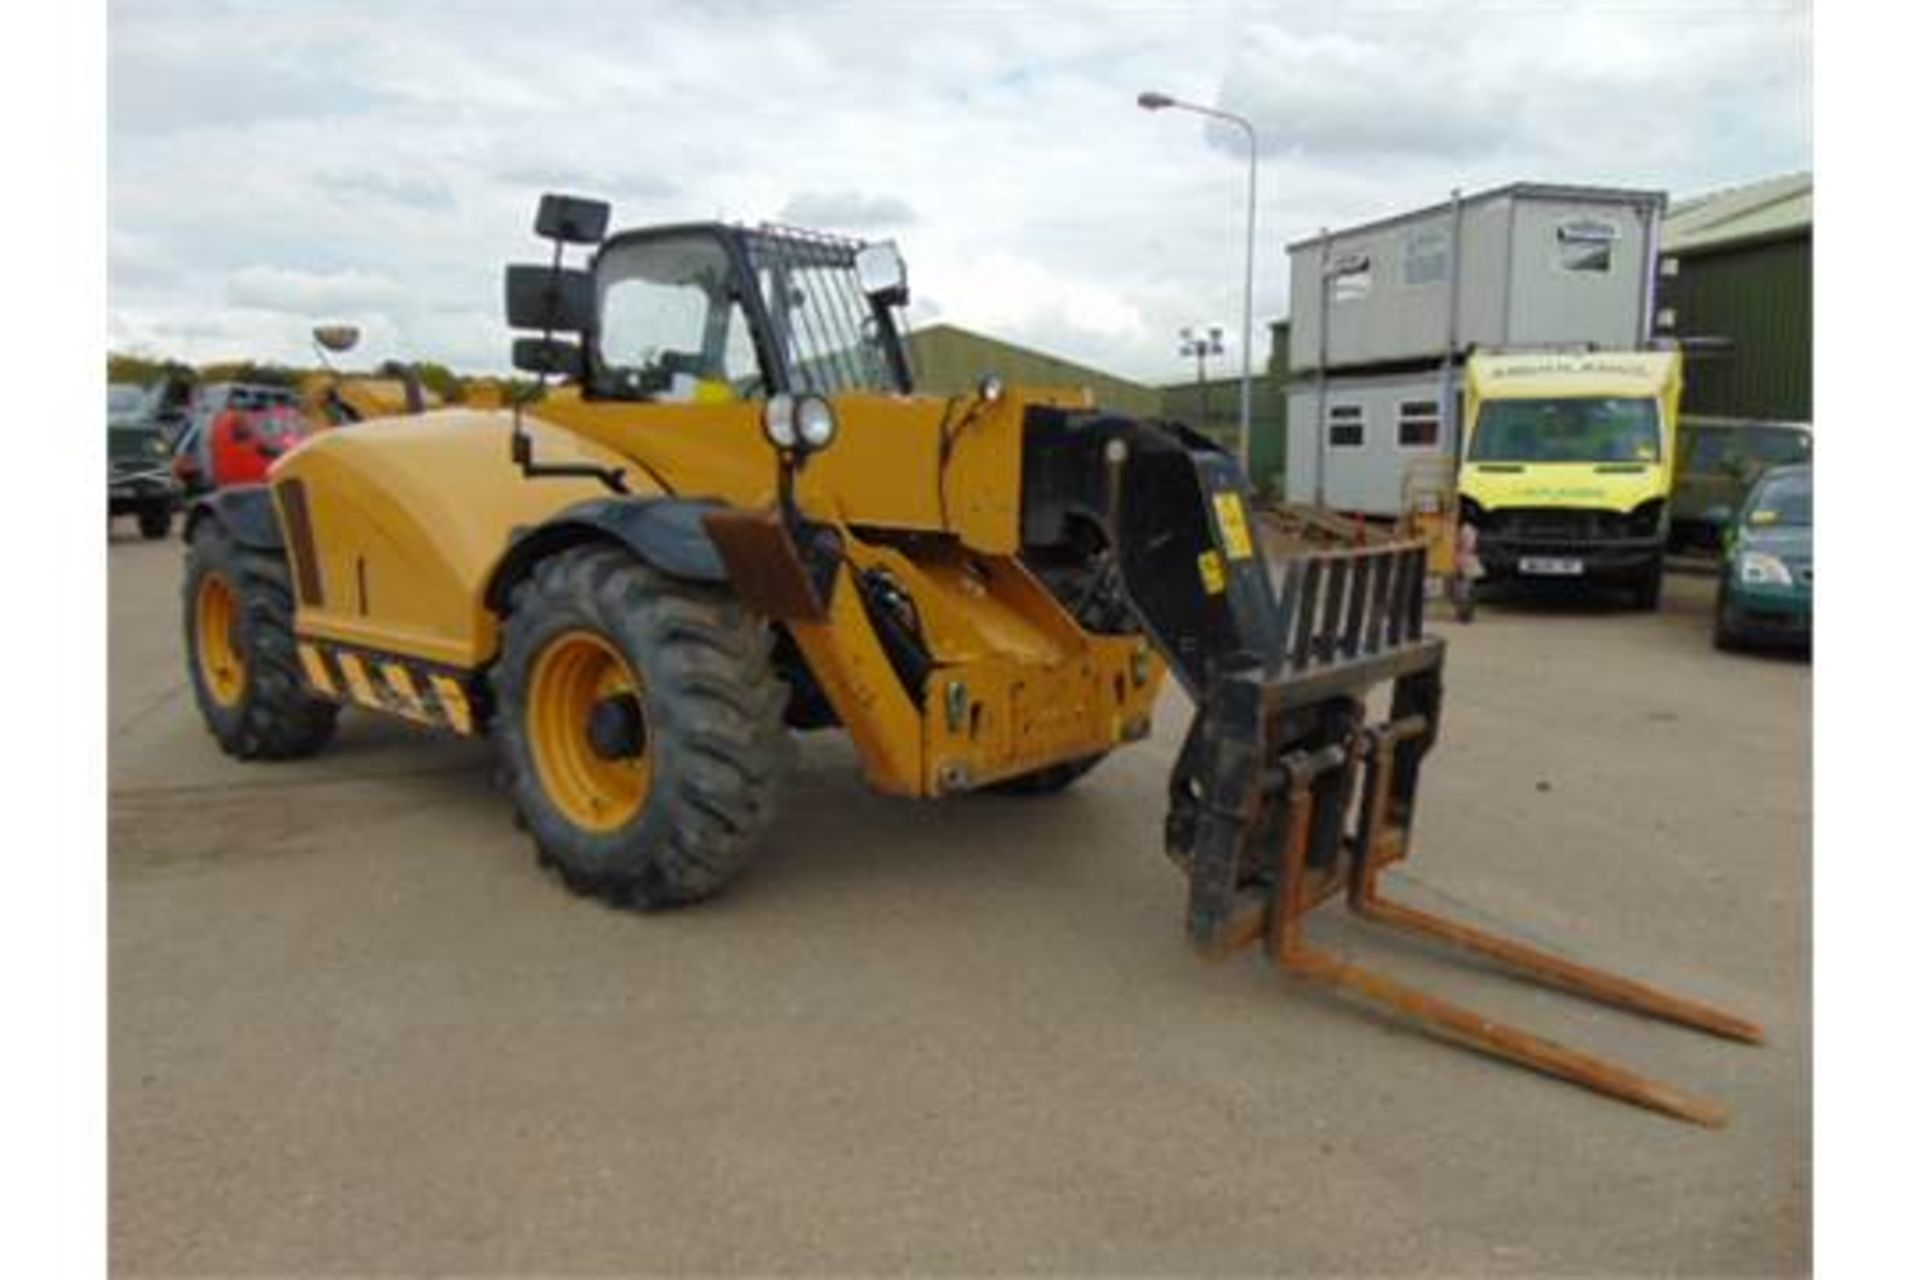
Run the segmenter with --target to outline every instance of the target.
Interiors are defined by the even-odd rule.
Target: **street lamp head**
[[[1165,94],[1153,91],[1147,91],[1139,94],[1137,98],[1137,103],[1141,108],[1152,111],[1164,109],[1176,105],[1175,100],[1171,97]]]

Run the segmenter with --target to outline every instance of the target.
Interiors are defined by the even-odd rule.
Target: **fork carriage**
[[[1304,924],[1313,909],[1337,897],[1364,919],[1459,947],[1562,990],[1735,1040],[1761,1042],[1760,1027],[1715,1009],[1389,899],[1381,894],[1382,873],[1408,856],[1421,766],[1439,736],[1444,641],[1424,633],[1425,547],[1417,542],[1296,553],[1280,562],[1269,645],[1259,659],[1222,674],[1205,691],[1172,777],[1167,833],[1169,855],[1189,872],[1188,935],[1194,946],[1216,957],[1258,944],[1282,971],[1337,986],[1476,1049],[1681,1119],[1717,1128],[1726,1122],[1725,1108],[1416,989],[1313,947]],[[1370,694],[1388,686],[1386,719],[1369,721]]]

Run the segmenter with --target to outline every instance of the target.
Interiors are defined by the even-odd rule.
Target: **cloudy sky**
[[[1147,87],[1249,115],[1262,132],[1256,318],[1286,315],[1285,244],[1316,231],[1519,179],[1658,187],[1680,196],[1811,166],[1810,19],[1805,3],[1273,3],[824,3],[463,0],[242,4],[208,0],[109,0],[109,345],[181,357],[304,360],[316,320],[355,320],[368,334],[364,358],[423,357],[472,371],[501,369],[509,339],[500,316],[500,266],[539,255],[530,225],[537,194],[552,188],[611,198],[617,226],[683,219],[778,220],[900,241],[912,266],[915,322],[952,321],[1152,382],[1181,376],[1174,334],[1193,321],[1238,325],[1246,163],[1240,137],[1189,114],[1141,112],[1133,101]]]

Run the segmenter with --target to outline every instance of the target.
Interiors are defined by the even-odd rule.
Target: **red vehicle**
[[[259,409],[229,408],[215,417],[210,427],[214,487],[264,482],[271,463],[304,439],[308,431],[307,422],[296,409],[284,406]]]
[[[295,394],[287,390],[238,384],[219,384],[203,388],[189,427],[176,447],[173,471],[188,493],[200,493],[230,485],[262,482],[273,461],[303,440],[312,428],[301,412]]]

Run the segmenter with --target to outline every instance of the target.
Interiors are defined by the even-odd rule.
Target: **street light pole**
[[[1158,92],[1149,91],[1138,94],[1137,105],[1146,110],[1182,109],[1235,124],[1246,132],[1248,147],[1248,173],[1245,262],[1243,286],[1239,458],[1243,470],[1252,480],[1250,462],[1251,420],[1252,299],[1253,293],[1257,191],[1257,135],[1252,121],[1230,112],[1186,102]]]

